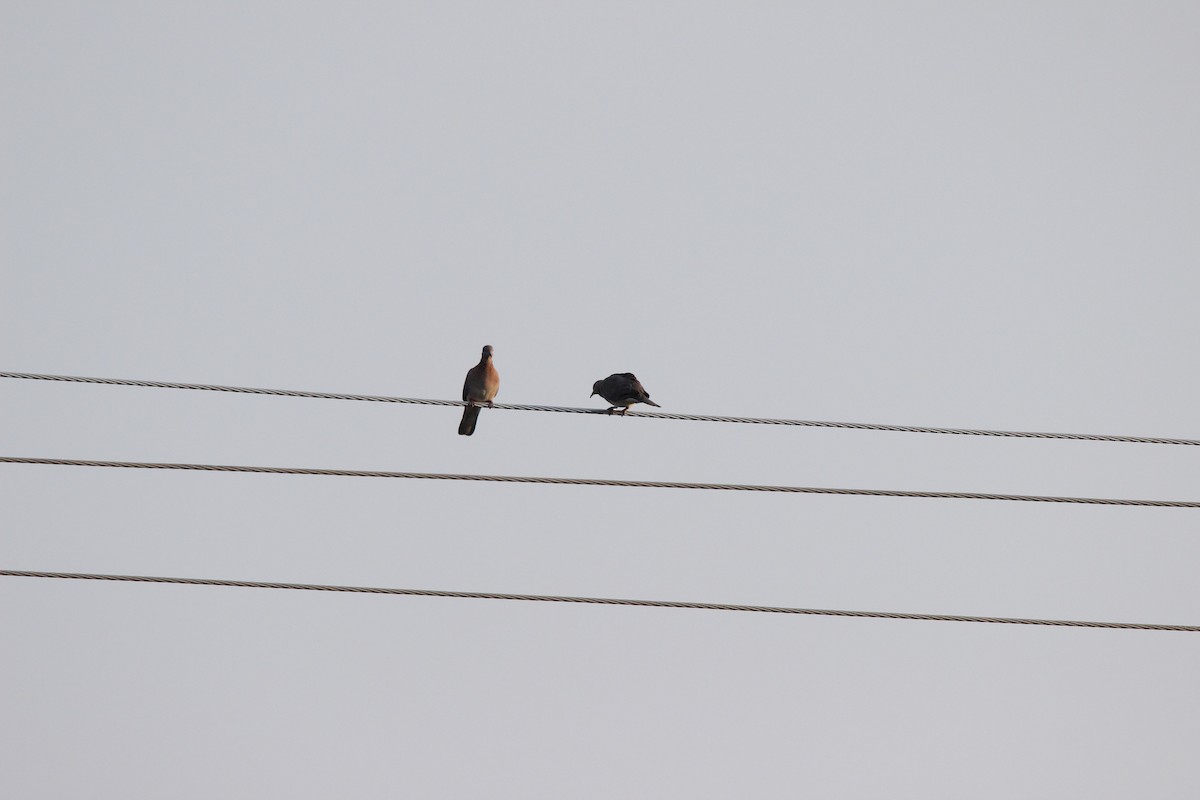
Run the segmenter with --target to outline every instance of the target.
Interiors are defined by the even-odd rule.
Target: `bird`
[[[662,407],[650,399],[650,395],[633,373],[616,373],[594,383],[592,395],[598,394],[614,407],[607,411],[612,414],[620,408],[623,415],[632,404],[643,403],[656,407]]]
[[[498,392],[500,380],[499,375],[493,363],[493,347],[488,345],[483,347],[480,362],[467,372],[462,393],[463,401],[467,403],[458,430],[458,434],[469,436],[473,434],[481,408],[480,403],[486,403],[489,408],[493,407],[493,400]]]

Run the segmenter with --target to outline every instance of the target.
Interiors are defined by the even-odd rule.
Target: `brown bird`
[[[481,408],[478,404],[486,402],[490,409],[493,405],[493,399],[497,395],[500,381],[498,373],[493,363],[493,347],[489,345],[483,348],[480,362],[467,372],[462,395],[463,401],[469,404],[464,409],[463,416],[458,429],[458,434],[469,436],[473,434]]]
[[[629,406],[638,403],[643,403],[656,407],[661,407],[651,400],[649,395],[633,373],[617,373],[594,383],[592,395],[598,394],[614,407],[608,410],[611,414],[620,408],[623,415],[627,411]]]

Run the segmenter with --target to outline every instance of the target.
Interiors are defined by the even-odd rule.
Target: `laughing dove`
[[[592,395],[598,394],[615,408],[608,409],[610,414],[620,408],[624,414],[630,406],[637,403],[643,403],[656,407],[661,407],[652,401],[649,395],[633,373],[617,373],[594,383]]]
[[[489,408],[493,406],[493,400],[498,392],[500,380],[492,360],[493,347],[489,345],[483,348],[480,362],[467,372],[463,390],[463,401],[469,404],[464,409],[462,420],[458,429],[458,434],[469,436],[473,434],[481,408],[478,404],[486,402]]]

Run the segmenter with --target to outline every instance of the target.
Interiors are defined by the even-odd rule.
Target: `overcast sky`
[[[77,2],[9,0],[0,4],[2,256],[0,370],[455,399],[483,344],[494,345],[502,402],[585,406],[594,380],[634,371],[664,411],[901,424],[1200,438],[1200,270],[1200,6],[1189,2],[489,3]],[[0,577],[0,795],[17,798],[407,797],[600,798],[1176,798],[1200,796],[1200,634],[1007,626],[66,581]],[[1167,509],[0,465],[0,568],[1200,625],[1200,511]],[[123,460],[1200,500],[1200,448],[958,437],[484,410],[474,437],[456,436],[459,409],[0,380],[0,455]]]

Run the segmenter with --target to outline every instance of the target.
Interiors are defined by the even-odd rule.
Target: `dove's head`
[[[493,348],[491,345],[483,346],[482,354],[482,358],[485,359],[492,357],[493,353]]]

